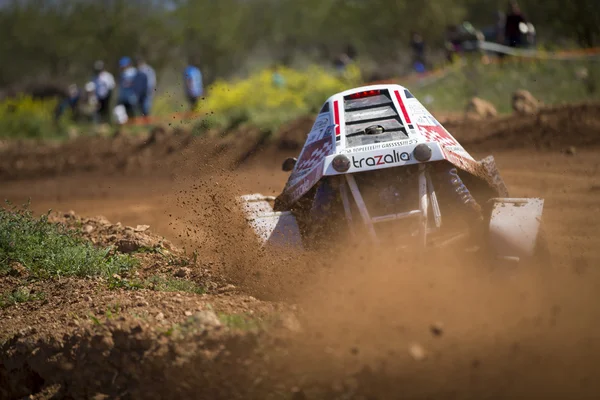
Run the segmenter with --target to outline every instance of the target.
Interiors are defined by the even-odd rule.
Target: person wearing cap
[[[196,66],[195,66],[191,60],[189,64],[184,71],[184,82],[186,94],[188,101],[190,105],[190,110],[194,111],[197,104],[198,99],[203,95],[203,84],[202,75],[200,69]]]
[[[138,72],[129,57],[122,57],[119,61],[119,67],[121,72],[119,84],[119,91],[117,103],[118,106],[123,106],[126,112],[129,117],[135,116],[138,103],[138,96],[136,92],[136,79]]]
[[[98,105],[96,118],[102,122],[108,122],[110,118],[110,110],[109,106],[113,91],[116,85],[113,75],[105,69],[104,61],[99,60],[94,63],[94,77],[92,81],[95,86],[95,94],[97,99]]]
[[[136,90],[139,94],[138,104],[140,111],[143,116],[148,116],[150,113],[154,93],[156,89],[156,75],[154,69],[146,63],[142,57],[138,56],[136,58],[136,63],[139,77],[136,81],[139,86]]]

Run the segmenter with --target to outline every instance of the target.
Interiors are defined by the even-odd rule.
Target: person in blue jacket
[[[184,75],[184,81],[186,96],[190,105],[190,110],[193,112],[197,104],[198,99],[203,96],[204,89],[203,88],[203,81],[201,72],[199,68],[190,62],[188,66],[185,68]]]
[[[138,98],[140,110],[143,116],[148,116],[150,112],[155,91],[156,91],[156,74],[153,68],[147,64],[141,56],[137,56],[136,59],[137,70],[139,75],[144,75],[138,77],[138,82],[139,86],[138,90],[139,96]]]
[[[125,109],[129,117],[135,116],[138,103],[139,94],[145,87],[141,80],[137,70],[129,57],[124,57],[120,59],[119,64],[120,71],[119,90],[117,101],[117,105],[122,105]]]

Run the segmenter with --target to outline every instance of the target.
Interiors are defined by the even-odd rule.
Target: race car
[[[324,103],[298,157],[284,160],[282,169],[291,173],[280,195],[276,197],[253,194],[241,196],[240,200],[247,220],[263,246],[288,246],[304,249],[317,247],[345,240],[370,240],[373,244],[412,249],[450,246],[483,249],[494,257],[515,261],[534,257],[539,247],[539,233],[544,200],[539,198],[511,198],[491,155],[477,162],[427,109],[403,86],[386,84],[360,87],[335,94]]]

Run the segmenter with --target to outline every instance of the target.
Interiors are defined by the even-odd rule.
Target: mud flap
[[[288,211],[275,212],[268,201],[274,199],[274,197],[269,197],[258,194],[240,196],[240,198],[246,219],[258,238],[261,244],[266,247],[284,247],[301,249],[303,247],[301,236],[297,222],[294,215]]]
[[[490,200],[493,204],[489,227],[489,236],[490,246],[498,258],[514,260],[515,261],[532,258],[535,254],[536,246],[542,215],[544,200],[537,198],[496,198]]]
[[[480,166],[483,168],[485,176],[491,186],[495,188],[498,194],[496,195],[503,197],[508,197],[509,195],[508,190],[503,180],[500,175],[493,156],[489,156],[479,161]]]

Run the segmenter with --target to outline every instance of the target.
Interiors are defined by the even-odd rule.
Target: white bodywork
[[[288,202],[293,203],[301,197],[320,180],[322,176],[341,174],[332,168],[331,163],[336,155],[344,154],[350,159],[351,167],[344,174],[415,164],[419,163],[413,156],[413,150],[418,144],[425,143],[432,149],[432,157],[429,161],[447,160],[459,168],[473,174],[477,173],[478,163],[459,143],[427,110],[407,89],[399,85],[372,85],[341,92],[329,98],[325,103],[316,119],[283,192]],[[360,117],[371,119],[381,117],[381,123],[396,123],[402,130],[401,139],[351,147],[346,133],[351,123],[358,129],[374,122],[361,123]],[[345,110],[344,104],[348,101],[347,97],[357,93],[365,93],[370,91],[383,93],[378,97],[386,97],[381,107],[376,107],[369,110],[352,112],[352,122],[344,115],[354,110]]]
[[[536,242],[540,226],[543,208],[543,199],[513,198],[499,199],[491,199],[494,203],[489,228],[490,242],[496,254],[499,254],[506,258],[518,259],[527,258],[534,256]]]
[[[270,246],[298,247],[302,247],[302,243],[300,233],[294,216],[288,211],[278,212],[274,212],[269,202],[275,198],[260,195],[259,194],[241,196],[243,210],[247,220],[261,242]]]
[[[520,258],[530,256],[536,240],[543,203],[542,199],[508,199],[506,189],[496,170],[492,156],[477,162],[458,142],[425,108],[407,89],[399,85],[374,85],[349,90],[333,95],[326,101],[318,115],[280,197],[284,203],[291,206],[303,196],[325,176],[344,175],[344,183],[340,188],[347,219],[353,218],[348,205],[351,197],[357,206],[370,237],[377,242],[374,224],[397,219],[420,218],[421,243],[427,246],[427,234],[441,226],[442,218],[434,189],[426,167],[427,163],[445,160],[461,170],[485,180],[497,190],[498,196],[490,222],[490,233],[494,248],[499,256]],[[410,165],[420,164],[418,182],[419,202],[413,209],[400,214],[371,216],[354,179],[353,173]],[[262,202],[270,208],[259,211],[251,207],[247,209],[247,216],[263,243],[270,243],[283,226],[287,228],[288,243],[301,243],[299,232],[291,214],[275,214],[267,202]],[[431,155],[426,161],[419,161],[415,156],[415,148],[420,145],[428,147]],[[333,160],[341,157],[349,167],[345,170],[335,170]],[[377,134],[366,134],[365,128],[376,125],[382,128]],[[243,198],[244,204],[250,204],[254,197]],[[275,222],[278,218],[286,220],[282,224]]]

